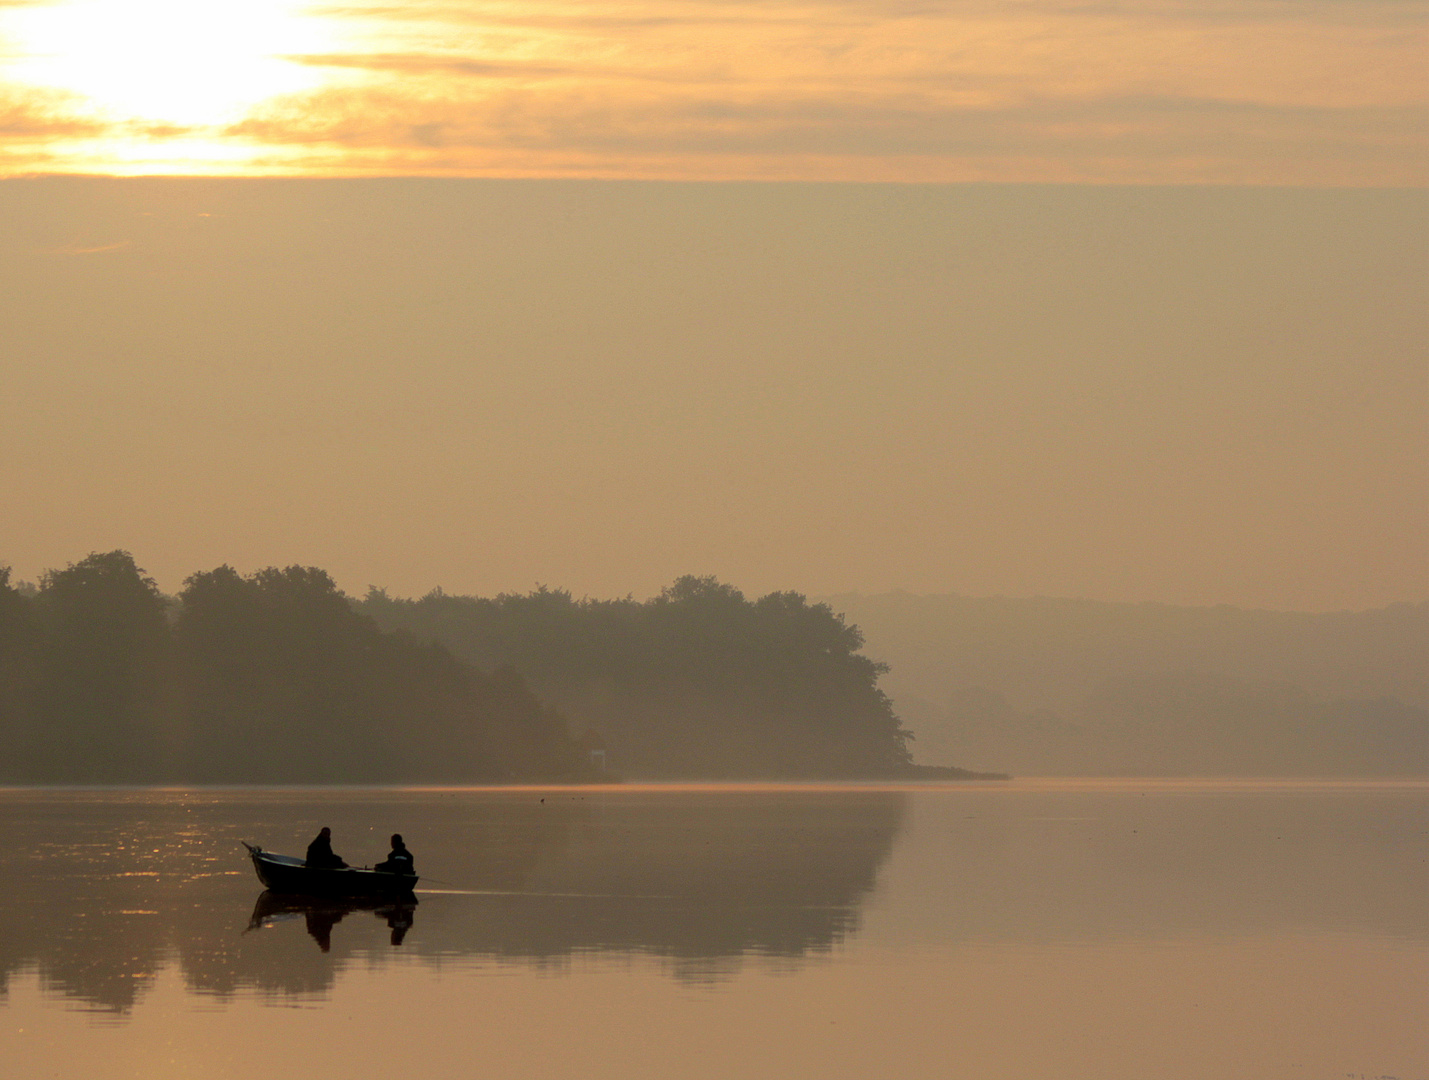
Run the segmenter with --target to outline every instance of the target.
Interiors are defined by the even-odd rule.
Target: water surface
[[[1347,1075],[1429,1080],[1429,784],[1020,780],[1005,784],[886,786],[632,786],[592,789],[128,791],[0,791],[7,893],[0,949],[0,1055],[7,1077],[381,1077],[419,1065],[420,1075],[542,1077],[778,1077],[1341,1078]],[[381,859],[387,832],[404,832],[424,877],[416,905],[305,905],[263,896],[238,840],[298,854],[321,825],[333,827],[336,849],[355,864]]]

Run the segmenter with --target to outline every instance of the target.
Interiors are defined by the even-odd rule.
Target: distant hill
[[[823,599],[864,632],[869,655],[891,666],[882,683],[902,720],[915,732],[915,757],[1023,773],[1078,774],[1113,773],[1308,775],[1424,775],[1429,767],[1429,603],[1395,605],[1371,611],[1319,614],[1052,599],[980,598],[896,594],[842,594]]]

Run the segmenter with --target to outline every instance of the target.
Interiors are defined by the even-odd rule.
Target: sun
[[[6,74],[27,84],[80,95],[109,120],[187,127],[213,127],[231,122],[268,97],[311,89],[322,82],[320,72],[284,57],[325,51],[332,43],[320,20],[303,16],[303,4],[289,0],[243,0],[242,4],[209,0],[59,0],[55,3],[11,9],[5,20],[11,51]]]

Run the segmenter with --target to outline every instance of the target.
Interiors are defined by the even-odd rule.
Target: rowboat
[[[304,859],[265,851],[261,847],[243,842],[249,853],[259,880],[272,892],[318,896],[365,897],[404,897],[410,895],[419,880],[418,875],[407,875],[356,867],[334,868],[308,867]]]

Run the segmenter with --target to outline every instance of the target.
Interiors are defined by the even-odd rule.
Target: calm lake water
[[[1429,1080],[1429,783],[1033,781],[902,786],[627,786],[600,789],[64,791],[0,791],[5,897],[0,953],[0,1074],[7,1078],[469,1077],[538,1078],[976,1078],[980,1080],[1344,1080],[1348,1077]],[[298,854],[322,824],[334,828],[334,848],[355,864],[382,858],[386,833],[402,831],[424,876],[417,906],[367,910],[266,900],[238,840]]]

